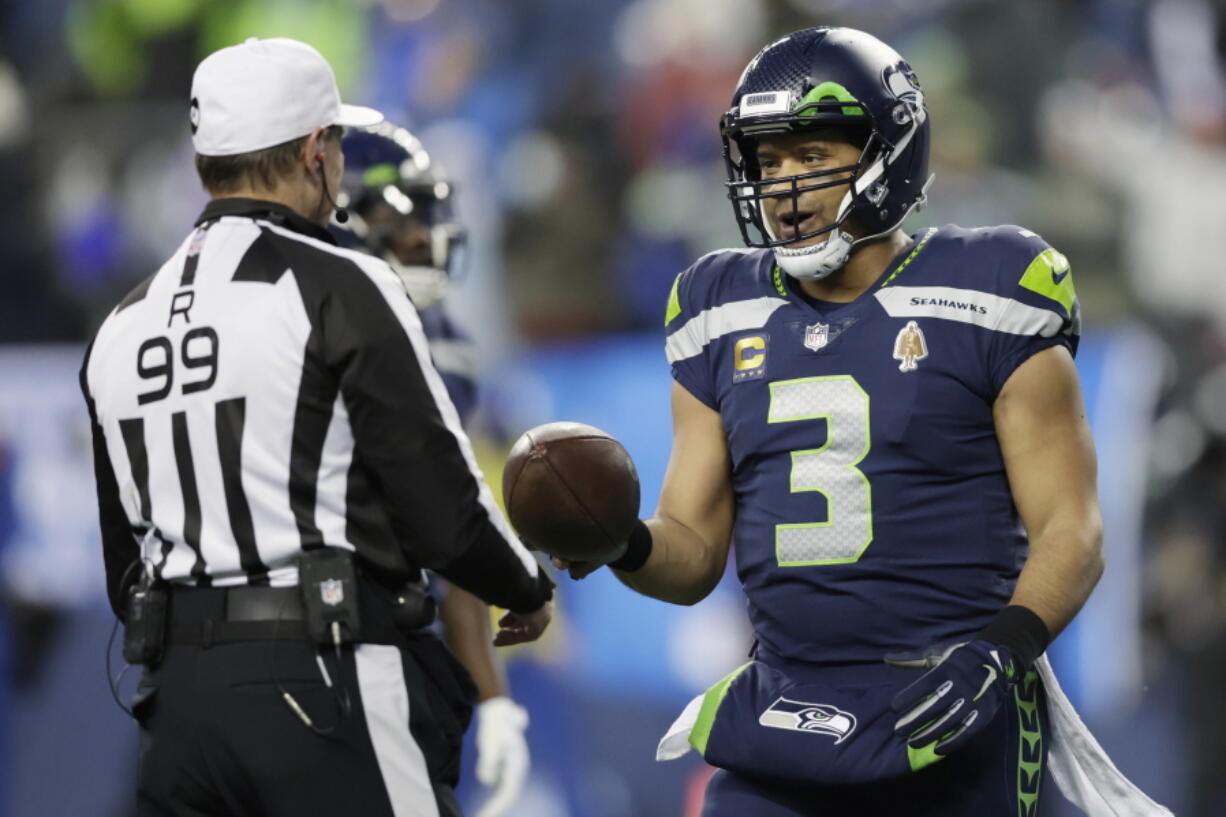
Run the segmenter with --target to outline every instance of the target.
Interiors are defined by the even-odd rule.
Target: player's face
[[[400,263],[409,266],[431,266],[433,262],[430,231],[420,220],[410,215],[403,215],[389,205],[378,204],[363,216],[372,232],[381,236],[385,247],[393,254]]]
[[[766,181],[856,165],[862,149],[846,141],[840,130],[824,129],[816,131],[765,136],[757,143],[756,156],[762,179]],[[767,186],[764,192],[790,194],[765,199],[763,205],[766,220],[776,236],[788,240],[828,225],[834,222],[853,174],[848,172],[840,175],[817,177],[799,183],[799,195],[793,202],[791,181]],[[824,233],[793,245],[799,247],[814,245],[826,240],[828,234]],[[819,189],[812,188],[836,181],[841,183]]]

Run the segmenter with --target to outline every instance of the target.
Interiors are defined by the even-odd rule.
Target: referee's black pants
[[[471,715],[472,686],[467,674],[436,637],[423,633],[407,637],[402,645],[362,644],[343,648],[339,670],[331,649],[322,653],[335,690],[348,690],[349,712],[344,716],[338,693],[325,685],[313,643],[289,640],[237,642],[210,646],[170,646],[158,666],[146,670],[134,700],[134,712],[142,728],[137,813],[140,817],[348,817],[460,817],[455,794],[462,737]],[[323,737],[309,730],[286,702],[281,690],[287,690],[319,729],[331,732]]]

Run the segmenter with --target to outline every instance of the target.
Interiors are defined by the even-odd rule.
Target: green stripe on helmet
[[[363,175],[363,185],[367,187],[379,187],[396,183],[399,179],[399,172],[397,166],[389,163],[385,163],[372,166],[365,171]]]
[[[841,84],[830,81],[826,81],[817,85],[805,95],[793,109],[792,114],[799,117],[808,117],[817,116],[818,110],[808,110],[817,107],[819,103],[831,99],[839,102],[858,103],[857,99]],[[844,116],[865,116],[863,109],[857,105],[842,106],[841,110]]]

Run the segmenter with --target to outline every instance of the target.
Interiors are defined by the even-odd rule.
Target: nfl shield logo
[[[322,601],[329,606],[335,606],[340,604],[344,599],[344,592],[342,580],[328,579],[320,583],[320,592]]]
[[[203,245],[206,232],[206,228],[198,228],[193,234],[187,253],[188,256],[194,256],[199,254]]]
[[[827,345],[829,338],[829,325],[820,323],[816,323],[805,328],[804,346],[813,351],[818,351]]]

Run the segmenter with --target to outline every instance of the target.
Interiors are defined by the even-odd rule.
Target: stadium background
[[[487,379],[475,434],[492,483],[509,442],[526,427],[558,418],[590,422],[622,438],[639,464],[650,513],[668,451],[667,378],[660,319],[671,278],[701,252],[740,243],[723,192],[716,121],[746,60],[771,37],[811,24],[864,27],[906,53],[925,86],[935,133],[933,203],[909,225],[1024,223],[1072,258],[1087,325],[1080,362],[1100,455],[1109,571],[1089,607],[1053,650],[1068,691],[1122,769],[1179,815],[1225,815],[1226,655],[1226,288],[1218,279],[1226,204],[1226,4],[1221,0],[512,0],[41,0],[0,4],[0,562],[6,603],[0,622],[0,802],[11,816],[126,815],[136,752],[135,728],[111,701],[102,664],[111,619],[103,594],[85,415],[74,380],[84,342],[113,303],[176,247],[205,201],[193,173],[185,102],[194,64],[210,51],[252,35],[300,37],[331,59],[348,100],[373,105],[415,130],[459,183],[459,209],[473,236],[466,276],[451,295],[451,311],[477,338]],[[559,618],[543,643],[508,653],[514,694],[532,713],[533,776],[513,814],[531,817],[678,817],[695,813],[706,769],[694,759],[654,764],[654,742],[687,699],[740,663],[749,641],[732,570],[716,595],[694,608],[675,608],[633,596],[604,574],[561,589]],[[1048,814],[1068,813],[1051,797]]]

